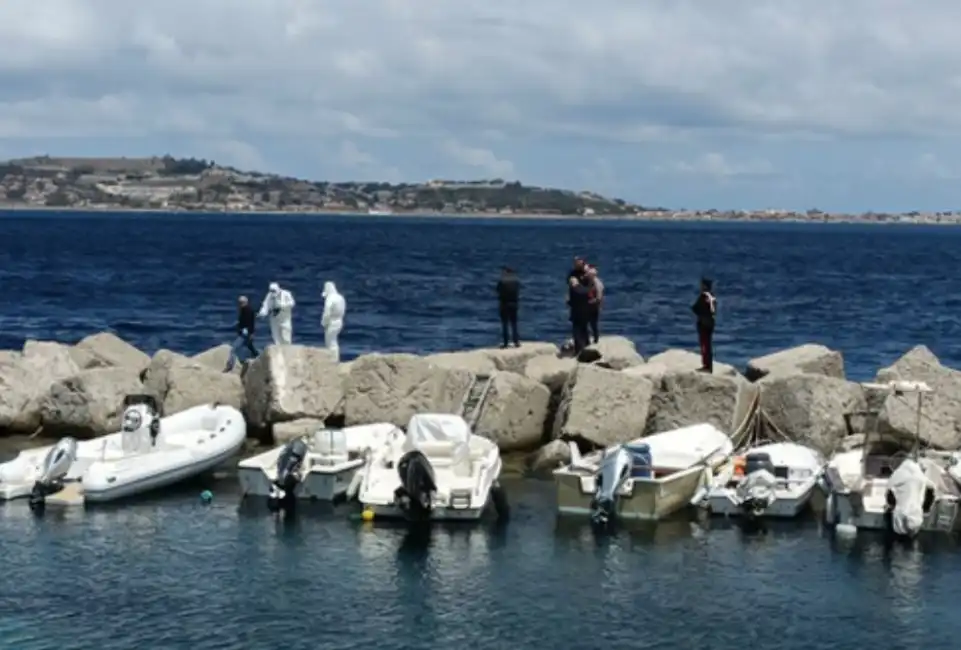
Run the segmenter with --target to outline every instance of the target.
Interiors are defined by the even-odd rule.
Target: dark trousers
[[[697,329],[702,363],[702,369],[713,373],[713,340],[714,326],[698,325]]]
[[[579,354],[583,350],[590,345],[589,326],[590,319],[587,317],[576,318],[572,318],[572,331],[575,354]]]
[[[502,303],[499,307],[503,344],[506,348],[509,343],[509,335],[516,347],[520,344],[517,324],[518,316],[518,305],[515,303]]]
[[[594,343],[599,342],[599,314],[600,310],[599,307],[591,307],[588,324]]]
[[[230,352],[225,371],[228,372],[232,370],[241,351],[245,348],[250,352],[251,358],[258,356],[258,352],[253,343],[253,334],[239,334],[232,343]]]

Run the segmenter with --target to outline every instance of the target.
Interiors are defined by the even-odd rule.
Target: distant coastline
[[[682,210],[643,206],[589,192],[529,186],[500,179],[464,181],[430,180],[423,183],[342,182],[317,182],[257,172],[245,172],[204,160],[176,159],[170,156],[143,158],[60,158],[43,156],[0,163],[0,210],[104,212],[337,215],[363,217],[393,217],[496,219],[603,220],[702,222],[906,224],[961,225],[961,212],[840,214],[811,210],[801,212],[786,210]]]

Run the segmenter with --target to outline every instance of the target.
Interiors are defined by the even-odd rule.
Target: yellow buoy
[[[374,513],[371,509],[366,509],[362,511],[361,516],[362,520],[366,522],[372,521],[374,518]]]

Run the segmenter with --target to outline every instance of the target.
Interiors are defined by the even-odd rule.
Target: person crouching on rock
[[[569,294],[568,298],[572,328],[575,356],[590,344],[588,328],[590,316],[590,287],[579,281],[577,277],[571,276],[569,280]]]
[[[232,344],[227,363],[224,372],[231,372],[242,349],[246,347],[252,358],[258,357],[258,352],[253,342],[256,316],[246,296],[239,296],[238,305],[237,335]]]
[[[696,318],[702,365],[700,371],[709,373],[713,373],[713,335],[715,326],[717,302],[712,292],[712,280],[703,277],[700,287],[700,293],[692,308]]]
[[[517,319],[518,319],[519,299],[521,284],[516,272],[508,266],[504,266],[499,280],[496,286],[499,304],[499,311],[502,333],[502,348],[507,348],[509,343],[509,333],[515,347],[520,347]]]
[[[588,323],[591,336],[595,344],[599,342],[599,316],[603,302],[604,292],[604,286],[598,275],[596,267],[589,266],[586,272],[587,284],[590,288],[589,303],[590,310]]]

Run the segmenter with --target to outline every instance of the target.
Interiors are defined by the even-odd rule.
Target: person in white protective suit
[[[281,288],[278,283],[272,281],[258,314],[261,318],[268,317],[272,338],[274,344],[292,344],[292,311],[296,303],[290,291]]]
[[[328,281],[324,283],[323,296],[325,300],[322,321],[325,337],[325,346],[330,352],[336,363],[340,361],[338,338],[343,328],[343,324],[346,308],[346,300],[337,290],[333,282]]]

